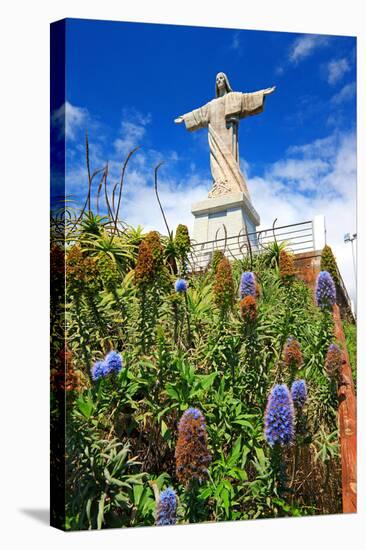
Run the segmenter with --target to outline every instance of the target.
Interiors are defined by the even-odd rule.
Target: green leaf
[[[172,385],[168,384],[167,384],[166,388],[166,392],[170,398],[180,401],[180,397],[178,392]]]
[[[167,437],[165,437],[168,431],[169,433],[169,429],[164,420],[162,420],[161,423],[161,433],[163,438],[165,439]]]
[[[262,468],[265,466],[266,459],[265,456],[263,449],[261,448],[256,447],[255,450],[258,460]]]
[[[107,494],[103,493],[99,501],[98,509],[97,524],[97,529],[101,529],[104,519],[104,506],[106,495]]]
[[[235,465],[240,455],[241,447],[241,436],[239,436],[231,452],[229,459],[227,463],[229,467]]]
[[[94,410],[95,406],[92,400],[89,396],[85,397],[84,398],[81,394],[76,401],[76,403],[80,411],[88,420]]]
[[[135,485],[133,486],[134,504],[138,507],[141,499],[141,497],[144,491],[144,486],[142,485]]]
[[[196,378],[198,378],[200,382],[200,386],[201,386],[203,390],[207,391],[212,386],[217,374],[218,373],[214,372],[208,375],[200,375]]]

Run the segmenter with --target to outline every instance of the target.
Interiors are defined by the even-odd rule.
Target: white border
[[[365,476],[362,470],[365,459],[365,400],[359,399],[359,514],[355,516],[338,516],[277,520],[267,520],[158,529],[152,528],[85,533],[63,534],[20,511],[26,509],[45,509],[48,505],[48,227],[49,146],[48,142],[49,68],[49,23],[66,16],[86,18],[171,23],[253,29],[358,35],[358,175],[359,189],[358,206],[365,205],[365,148],[365,60],[366,42],[362,3],[357,0],[350,0],[346,3],[324,0],[246,2],[227,0],[220,2],[187,0],[177,3],[157,0],[132,2],[60,0],[46,3],[39,0],[25,1],[3,2],[1,41],[2,67],[0,128],[3,136],[1,151],[1,291],[1,393],[0,400],[2,427],[1,432],[1,539],[8,539],[3,548],[16,548],[29,544],[38,548],[99,548],[112,543],[114,547],[153,548],[168,547],[169,542],[175,548],[255,548],[358,548],[362,525],[365,521]],[[359,340],[359,397],[365,393],[364,360],[365,337]],[[359,240],[359,281],[364,280],[362,244],[365,215],[360,214],[358,230]],[[365,327],[365,303],[363,285],[359,283],[358,296],[359,326]]]

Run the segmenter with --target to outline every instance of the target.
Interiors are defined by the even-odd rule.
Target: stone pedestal
[[[226,245],[225,254],[231,256],[240,257],[240,247],[245,247],[245,234],[247,229],[252,246],[256,248],[257,242],[255,233],[260,222],[259,216],[245,193],[239,192],[240,193],[227,194],[217,197],[204,200],[192,205],[191,211],[195,218],[194,222],[193,239],[199,246],[195,247],[196,252],[200,253],[203,263],[208,262],[214,249],[219,249],[224,250]]]

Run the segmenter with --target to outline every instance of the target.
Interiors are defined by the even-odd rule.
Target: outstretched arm
[[[204,105],[203,107],[193,110],[193,111],[177,117],[174,121],[177,124],[184,122],[187,130],[192,131],[208,126],[208,120],[209,116],[208,105]]]
[[[264,89],[263,92],[264,95],[269,95],[273,93],[276,89],[276,86],[272,86],[271,88]]]
[[[255,115],[261,113],[263,110],[266,96],[271,94],[275,91],[276,87],[274,86],[269,88],[256,91],[257,92],[245,93],[240,93],[232,92],[230,95],[233,99],[230,101],[231,105],[229,104],[230,111],[226,113],[238,116],[240,118],[244,118],[248,116]]]

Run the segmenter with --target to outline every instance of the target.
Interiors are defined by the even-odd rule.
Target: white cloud
[[[268,175],[273,178],[282,180],[297,186],[297,191],[304,191],[313,190],[317,188],[320,176],[321,177],[328,172],[329,168],[328,162],[323,159],[317,158],[315,159],[289,159],[278,161],[273,164],[268,172]]]
[[[344,233],[356,231],[356,143],[354,133],[335,132],[326,137],[309,143],[288,148],[283,159],[268,165],[262,177],[253,175],[254,169],[242,158],[241,163],[248,177],[248,184],[253,203],[260,215],[262,228],[270,227],[274,219],[278,217],[278,225],[285,225],[312,219],[317,214],[325,214],[327,229],[327,240],[333,249],[350,295],[354,298],[355,292],[351,250],[343,241]],[[121,128],[125,130],[123,137],[126,148],[138,139],[144,147],[134,155],[127,169],[121,206],[120,218],[132,225],[142,225],[145,230],[154,229],[166,234],[166,228],[154,194],[153,181],[154,168],[160,159],[169,160],[159,171],[159,183],[160,197],[171,229],[175,229],[179,223],[185,223],[192,232],[194,219],[191,213],[191,205],[207,196],[211,185],[208,169],[204,176],[188,160],[182,169],[189,173],[183,179],[175,167],[179,159],[174,151],[158,152],[146,146],[147,136],[146,127],[150,118],[141,116],[122,118]],[[87,185],[84,148],[74,145],[67,150],[71,160],[68,164],[67,181],[68,192],[77,195],[80,203],[85,200]],[[115,150],[105,149],[106,143],[91,140],[90,149],[92,170],[102,167],[109,157],[109,195],[119,178],[123,157]],[[94,202],[96,189],[99,182],[95,181]]]
[[[302,155],[304,159],[305,158],[318,158],[321,154],[321,158],[329,159],[335,155],[337,144],[337,134],[333,134],[325,138],[320,138],[315,140],[309,144],[302,145],[298,146],[292,146],[288,148],[287,153],[290,156]]]
[[[145,116],[135,109],[124,109],[122,115],[122,119],[120,127],[120,136],[114,142],[115,151],[120,155],[125,155],[137,146],[141,145],[143,139],[146,133],[146,127],[151,121],[151,115],[149,114]]]
[[[305,35],[296,39],[293,43],[290,49],[289,55],[289,59],[292,63],[296,64],[312,54],[314,50],[320,47],[324,46],[328,44],[328,38],[324,36],[316,35]]]
[[[112,201],[112,189],[120,179],[122,165],[128,152],[138,145],[144,146],[131,159],[126,170],[120,214],[120,218],[132,225],[142,225],[146,230],[154,228],[166,234],[166,230],[153,187],[154,168],[161,159],[167,163],[159,170],[159,186],[160,196],[170,225],[173,230],[180,223],[185,223],[192,228],[193,218],[190,212],[191,203],[199,200],[208,193],[210,183],[207,179],[194,175],[195,167],[191,167],[190,172],[182,185],[181,180],[174,172],[174,166],[181,160],[175,150],[157,151],[148,146],[147,128],[151,121],[151,115],[145,115],[134,109],[125,109],[122,113],[122,118],[117,138],[113,142],[114,148],[110,148],[107,141],[98,139],[97,135],[90,133],[89,146],[91,172],[104,167],[108,159],[109,172],[108,181],[108,190],[110,202]],[[80,138],[80,143],[71,143],[67,149],[67,194],[83,205],[87,192],[87,179],[84,142]],[[96,207],[96,195],[101,176],[96,176],[92,186],[92,205]],[[106,209],[103,188],[99,203],[100,211],[105,213]]]
[[[191,213],[191,207],[193,203],[197,202],[207,195],[210,186],[210,182],[193,175],[184,180],[184,184],[179,184],[175,178],[164,175],[164,166],[159,172],[159,195],[170,229],[174,231],[179,223],[186,224],[192,233],[193,227],[193,217]],[[153,187],[149,185],[145,177],[137,172],[126,179],[126,192],[121,214],[123,219],[135,226],[139,224],[143,226],[146,230],[154,229],[159,231],[164,234],[167,233],[161,212],[158,205]]]
[[[328,74],[327,77],[328,83],[332,85],[336,83],[343,78],[343,77],[351,68],[347,59],[345,57],[340,59],[334,59],[329,62],[327,66],[327,70]]]
[[[352,100],[355,97],[356,93],[356,83],[354,82],[350,82],[352,83],[347,84],[341,88],[341,90],[332,96],[331,101],[333,105],[339,105],[344,102]]]
[[[230,48],[234,50],[238,50],[240,47],[240,37],[239,32],[235,32],[237,33],[234,33],[230,47]]]
[[[67,141],[76,141],[80,136],[81,131],[84,135],[87,130],[96,131],[99,127],[97,121],[91,118],[89,111],[85,108],[76,106],[67,101],[62,106],[51,114],[51,124],[58,132],[58,137],[62,139],[66,136]]]
[[[354,133],[344,134],[335,133],[328,137],[303,146],[289,149],[289,157],[268,167],[263,177],[254,177],[249,179],[249,186],[254,206],[261,216],[261,228],[270,228],[274,219],[278,218],[277,226],[310,220],[317,214],[326,215],[327,241],[334,251],[344,281],[351,297],[355,300],[355,288],[351,249],[343,241],[344,233],[356,231],[356,142]],[[296,159],[290,157],[297,154]],[[309,180],[311,184],[309,193]]]
[[[86,130],[86,123],[89,116],[87,109],[74,106],[67,101],[65,105],[66,109],[66,138],[72,140],[76,138],[77,131],[81,128]]]

